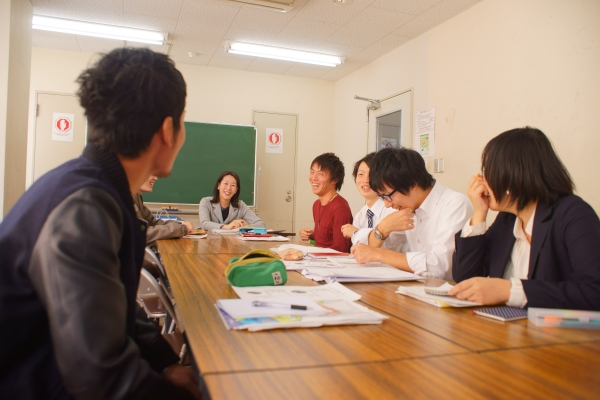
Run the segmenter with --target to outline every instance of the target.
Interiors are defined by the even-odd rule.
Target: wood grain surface
[[[361,325],[251,332],[226,330],[214,305],[217,299],[238,297],[222,275],[231,257],[240,256],[254,248],[268,249],[282,244],[271,242],[243,242],[231,237],[210,235],[207,239],[198,240],[184,239],[159,241],[158,245],[186,328],[186,333],[196,362],[212,399],[382,399],[409,398],[414,399],[455,398],[476,399],[567,398],[598,398],[600,385],[600,331],[538,327],[526,321],[502,322],[474,315],[471,308],[438,308],[394,292],[400,284],[437,286],[445,281],[429,278],[424,282],[355,283],[345,285],[359,294],[364,305],[389,316],[381,325]],[[288,285],[318,285],[295,272],[288,272]]]

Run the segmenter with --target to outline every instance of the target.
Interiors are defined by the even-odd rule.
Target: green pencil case
[[[246,286],[267,286],[284,285],[287,281],[287,272],[284,264],[278,255],[270,251],[257,249],[251,251],[239,258],[235,257],[231,259],[228,266],[225,271],[225,275],[229,284],[233,286],[245,287]]]

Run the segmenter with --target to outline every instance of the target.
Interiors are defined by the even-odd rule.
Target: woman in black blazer
[[[600,220],[592,208],[584,201],[573,194],[574,185],[568,172],[554,151],[547,137],[538,129],[527,127],[504,132],[490,141],[482,153],[482,175],[472,176],[467,193],[474,207],[474,216],[456,236],[456,248],[453,260],[453,278],[458,284],[449,292],[458,298],[479,302],[487,305],[505,303],[511,306],[592,310],[600,310]],[[486,232],[485,225],[488,209],[500,212]]]

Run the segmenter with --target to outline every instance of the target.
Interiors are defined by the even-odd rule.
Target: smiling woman
[[[261,227],[265,227],[265,223],[242,201],[239,198],[241,187],[240,177],[235,172],[229,171],[224,171],[218,178],[214,188],[212,197],[205,197],[200,201],[199,210],[199,216],[201,225],[204,230],[220,229],[233,230],[247,225]]]

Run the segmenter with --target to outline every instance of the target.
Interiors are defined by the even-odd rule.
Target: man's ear
[[[171,116],[167,116],[164,120],[162,124],[157,133],[160,137],[163,143],[169,147],[173,146],[175,142],[175,132],[173,124],[173,120]]]

